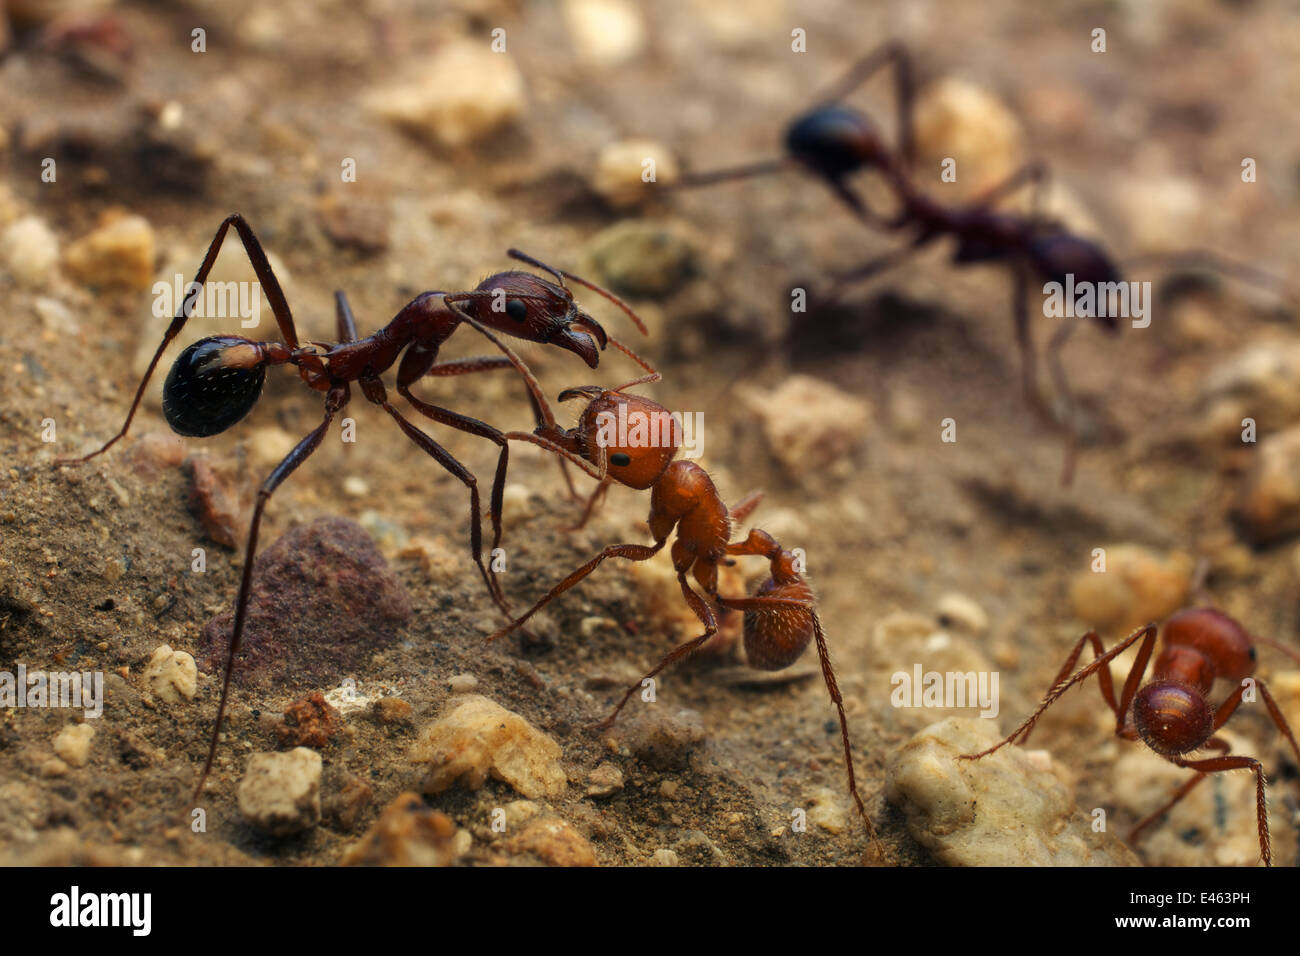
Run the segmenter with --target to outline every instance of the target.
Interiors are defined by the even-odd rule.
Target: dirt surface
[[[1063,438],[1025,405],[1005,267],[953,268],[946,244],[851,292],[837,308],[790,314],[792,287],[815,292],[896,242],[861,225],[814,179],[794,172],[613,207],[590,187],[600,149],[627,138],[660,142],[688,168],[708,169],[775,155],[785,123],[880,38],[899,37],[912,52],[922,93],[950,80],[984,90],[1021,127],[1013,161],[1045,160],[1055,192],[1120,261],[1156,250],[1207,248],[1284,277],[1299,251],[1300,144],[1291,121],[1300,87],[1300,21],[1276,3],[899,3],[660,2],[628,5],[644,27],[628,59],[609,66],[583,56],[582,27],[554,4],[97,4],[113,26],[58,39],[46,13],[18,25],[16,45],[0,62],[0,228],[34,214],[58,237],[60,265],[33,285],[1,266],[0,668],[103,671],[108,694],[85,765],[51,763],[68,711],[28,707],[0,711],[0,859],[23,863],[86,859],[152,864],[336,864],[394,798],[420,784],[409,755],[420,727],[444,712],[456,674],[557,741],[571,785],[549,803],[607,865],[646,865],[663,849],[687,865],[848,865],[877,860],[850,809],[835,717],[810,655],[786,682],[746,684],[734,648],[671,670],[658,685],[660,715],[701,729],[677,759],[655,762],[593,728],[627,686],[691,631],[661,554],[653,571],[610,562],[541,616],[537,644],[483,641],[501,622],[468,555],[468,493],[354,391],[355,443],[330,438],[270,501],[261,546],[318,517],[349,517],[372,533],[414,610],[354,672],[235,691],[205,806],[206,832],[193,832],[187,806],[214,719],[219,681],[200,653],[202,629],[234,601],[251,498],[260,478],[321,419],[321,396],[274,368],[257,409],[228,433],[171,446],[154,385],[126,440],[81,468],[54,469],[53,458],[93,450],[116,431],[163,327],[151,288],[78,271],[69,252],[113,208],[147,220],[155,241],[150,277],[190,276],[223,216],[242,211],[273,258],[304,342],[334,339],[334,289],[345,290],[366,336],[423,289],[461,290],[510,265],[510,246],[617,287],[619,254],[652,273],[625,295],[651,329],[643,340],[612,305],[579,289],[577,298],[609,331],[657,363],[665,381],[640,390],[673,409],[704,413],[706,466],[727,502],[766,490],[752,523],[805,552],[850,715],[858,775],[891,864],[931,864],[882,793],[888,757],[926,722],[890,706],[890,673],[928,660],[890,656],[873,634],[898,611],[940,622],[940,598],[954,591],[977,603],[990,622],[962,637],[1000,671],[1003,732],[1030,710],[1087,624],[1070,588],[1100,549],[1130,543],[1205,564],[1204,595],[1256,633],[1300,644],[1300,551],[1293,535],[1254,547],[1232,516],[1256,448],[1207,437],[1206,382],[1248,344],[1298,342],[1294,304],[1266,290],[1197,273],[1134,269],[1166,292],[1146,330],[1080,330],[1063,352],[1085,437],[1073,486],[1060,487]],[[617,487],[585,529],[555,467],[538,449],[514,449],[506,501],[506,594],[521,609],[607,543],[647,541],[648,493]],[[295,837],[265,837],[241,818],[236,791],[250,754],[284,747],[274,723],[292,702],[351,682],[363,696],[399,696],[410,716],[356,709],[322,748],[324,803],[367,783],[372,799]],[[452,147],[389,122],[372,107],[462,39],[486,49],[499,26],[523,81],[524,113],[479,143]],[[1034,741],[1071,771],[1080,808],[1106,807],[1124,833],[1137,817],[1113,801],[1118,744],[1101,695],[1088,686],[1042,723]],[[770,398],[795,374],[819,380],[865,409],[867,425],[846,448],[790,466],[766,426],[793,412]],[[1296,766],[1260,708],[1233,718],[1234,743],[1265,761],[1279,862],[1295,862]],[[518,379],[500,372],[420,383],[422,396],[506,429],[532,427]],[[533,861],[494,839],[491,811],[519,797],[503,782],[451,789],[427,801],[476,837],[466,862]],[[611,348],[594,372],[569,353],[526,344],[519,350],[552,396],[569,385],[624,383],[639,370]],[[143,671],[163,643],[201,660],[196,696],[169,703],[148,690]],[[1217,863],[1223,823],[1178,825],[1179,852],[1146,861]],[[428,430],[488,486],[497,455],[492,444],[430,423]],[[225,522],[194,503],[194,456],[205,456],[227,498]],[[883,75],[852,98],[893,136],[893,97]],[[1272,398],[1258,415],[1264,433],[1300,423],[1300,404]],[[606,760],[622,769],[622,791],[587,797],[588,774]],[[605,231],[627,221],[669,250],[650,256]],[[958,184],[921,174],[934,189],[971,190],[963,172],[997,156],[958,155]],[[256,333],[205,318],[194,332],[276,336],[268,308]],[[489,354],[492,347],[462,328],[443,357]],[[1254,841],[1249,795],[1232,824]],[[1260,675],[1268,680],[1288,663],[1263,650]],[[757,585],[765,569],[754,561],[735,588]],[[810,809],[807,834],[790,830],[796,808]],[[808,53],[790,51],[793,28],[807,30]],[[1116,619],[1102,626],[1107,645],[1127,633]],[[221,261],[241,278],[233,236]],[[1242,158],[1257,160],[1258,181],[1242,182]],[[1108,32],[1106,53],[1089,50],[1096,26]],[[959,440],[942,442],[939,423],[952,417]],[[41,181],[44,158],[57,160],[57,181]],[[191,50],[194,28],[206,29],[206,53]]]

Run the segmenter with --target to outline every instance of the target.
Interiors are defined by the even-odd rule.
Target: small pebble
[[[453,694],[466,694],[474,692],[478,687],[479,681],[473,674],[459,674],[452,677],[448,680],[449,688]]]
[[[1255,544],[1269,543],[1300,532],[1300,425],[1270,436],[1261,441],[1234,510],[1236,515]]]
[[[1138,865],[1135,855],[1112,831],[1094,832],[1090,817],[1076,806],[1070,789],[1048,763],[1047,769],[1017,746],[1008,746],[975,762],[955,759],[962,754],[980,752],[1001,738],[996,720],[949,718],[920,732],[893,755],[887,767],[886,798],[903,811],[908,831],[940,864],[954,866],[1067,866]]]
[[[800,475],[846,461],[861,447],[872,423],[872,406],[865,400],[817,378],[794,374],[772,389],[743,388],[737,393],[758,420],[770,452],[794,475]]]
[[[977,637],[986,633],[989,627],[988,615],[977,602],[968,596],[955,592],[948,592],[941,597],[936,605],[936,612],[940,625],[946,627],[957,627]]]
[[[59,258],[58,239],[41,218],[29,215],[10,223],[0,235],[0,259],[19,285],[31,288],[40,288],[47,284],[58,264]]]
[[[600,764],[589,773],[588,778],[587,796],[595,798],[602,798],[614,795],[622,790],[624,786],[624,776],[621,770],[615,765],[606,762]]]
[[[187,652],[174,650],[164,643],[155,650],[142,675],[145,685],[154,696],[170,704],[177,704],[184,700],[192,700],[197,690],[197,667],[194,658]]]
[[[653,853],[650,866],[661,867],[676,867],[680,865],[678,855],[671,849],[662,848],[657,850]]]
[[[610,144],[601,149],[592,176],[592,188],[614,207],[634,206],[658,195],[657,188],[676,182],[680,176],[675,156],[661,144],[647,140],[628,140]],[[652,171],[654,180],[646,181]]]
[[[259,753],[252,756],[239,787],[238,801],[240,810],[246,821],[264,832],[274,836],[285,836],[315,827],[321,820],[320,784],[322,773],[322,758],[316,751],[299,747],[285,753]]]
[[[345,853],[341,863],[353,866],[450,866],[469,850],[470,836],[465,830],[458,831],[453,821],[442,812],[429,808],[418,794],[407,792],[401,794],[386,807],[376,822],[363,838]]]
[[[1103,632],[1126,634],[1143,625],[1166,617],[1186,604],[1193,568],[1193,560],[1183,552],[1161,553],[1141,545],[1127,543],[1105,546],[1105,571],[1093,571],[1092,566],[1101,559],[1088,554],[1082,558],[1083,568],[1074,575],[1070,587],[1070,599],[1075,617]]]
[[[609,68],[628,62],[644,50],[647,40],[644,17],[638,5],[627,0],[563,0],[563,15],[576,53],[580,60],[594,67]]]
[[[544,817],[529,824],[522,832],[506,841],[502,848],[511,853],[529,853],[539,858],[549,865],[567,867],[580,866],[585,867],[597,865],[595,854],[589,842],[567,822],[555,817]]]
[[[423,730],[411,754],[412,762],[428,766],[423,785],[424,793],[438,794],[458,782],[467,789],[476,790],[483,786],[489,776],[504,781],[525,797],[560,796],[566,791],[567,778],[559,760],[562,751],[556,742],[520,717],[484,697],[476,695],[461,699],[438,720]]]
[[[591,240],[587,249],[587,257],[598,281],[619,293],[650,298],[665,298],[697,271],[697,253],[693,243],[688,240],[681,229],[663,223],[638,220],[623,220],[605,229]]]
[[[56,755],[73,768],[85,766],[89,759],[91,742],[95,735],[95,729],[89,722],[79,724],[70,724],[64,727],[55,738],[53,748]]]
[[[491,51],[487,44],[465,40],[444,45],[433,56],[421,59],[421,73],[407,82],[368,92],[364,98],[366,106],[382,118],[438,146],[455,150],[483,140],[517,120],[527,109],[524,79],[508,53]]]
[[[102,215],[98,228],[70,244],[64,256],[64,263],[70,274],[89,286],[143,290],[152,287],[155,267],[155,240],[152,226],[142,216],[111,210]]]

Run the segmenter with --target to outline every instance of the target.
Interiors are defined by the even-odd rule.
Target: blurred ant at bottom
[[[1265,644],[1300,660],[1300,653],[1276,641],[1252,636],[1235,620],[1217,609],[1202,607],[1179,611],[1163,622],[1164,646],[1155,661],[1151,681],[1141,684],[1156,643],[1157,627],[1153,624],[1141,628],[1106,652],[1096,631],[1089,631],[1075,645],[1038,709],[1005,739],[983,751],[958,757],[964,760],[980,759],[1011,743],[1025,743],[1042,713],[1068,690],[1096,673],[1104,700],[1116,716],[1116,735],[1126,740],[1141,742],[1173,764],[1197,771],[1164,805],[1140,821],[1129,834],[1131,843],[1211,774],[1241,769],[1252,770],[1256,780],[1258,830],[1261,858],[1267,867],[1272,865],[1263,768],[1257,758],[1230,754],[1229,744],[1216,734],[1240,706],[1249,689],[1257,690],[1274,724],[1290,744],[1300,766],[1300,745],[1264,682],[1252,677],[1256,666],[1256,644]],[[1109,663],[1139,640],[1139,649],[1117,702]],[[1217,677],[1236,682],[1238,687],[1215,709],[1209,702],[1209,694]],[[1096,659],[1070,677],[1085,645],[1091,643]],[[1219,756],[1188,760],[1188,755],[1203,749],[1218,751]]]
[[[839,277],[819,303],[824,309],[839,300],[848,287],[888,271],[945,236],[957,240],[951,261],[958,266],[991,263],[1005,265],[1012,271],[1014,331],[1021,358],[1022,386],[1026,401],[1050,427],[1064,426],[1067,438],[1061,484],[1072,484],[1078,437],[1076,410],[1059,352],[1080,321],[1062,318],[1045,351],[1056,392],[1063,407],[1060,423],[1039,392],[1036,351],[1031,328],[1030,292],[1032,280],[1095,290],[1095,303],[1110,300],[1105,290],[1118,290],[1122,277],[1110,254],[1097,242],[1078,235],[1041,213],[1048,172],[1043,162],[1031,162],[965,204],[947,205],[919,190],[912,173],[916,151],[913,129],[914,83],[910,56],[899,42],[890,42],[866,55],[808,111],[788,124],[784,139],[785,156],[732,168],[686,175],[669,189],[692,188],[798,168],[821,179],[858,219],[873,229],[890,233],[911,232],[906,243]],[[890,148],[875,121],[842,101],[884,67],[893,69],[899,149]],[[1211,269],[1251,283],[1283,286],[1279,278],[1200,249],[1182,252],[1153,254],[1131,260]],[[880,214],[850,182],[851,175],[868,171],[881,175],[898,205],[891,215]],[[1031,213],[998,211],[997,204],[1025,187],[1033,187]],[[1080,315],[1113,335],[1120,331],[1120,316],[1095,307],[1092,315]],[[791,328],[785,343],[789,351],[800,330]]]
[[[779,670],[792,665],[815,640],[826,689],[838,713],[850,794],[879,854],[884,854],[857,787],[847,719],[812,589],[802,577],[794,554],[761,529],[751,529],[743,540],[730,542],[735,526],[746,519],[761,502],[762,492],[750,494],[729,509],[706,471],[690,460],[675,460],[682,440],[678,422],[667,441],[633,440],[634,430],[612,437],[605,425],[611,421],[659,423],[672,418],[662,405],[641,396],[625,394],[627,388],[659,379],[657,373],[611,390],[595,386],[570,388],[559,395],[560,402],[582,397],[588,401],[574,429],[540,425],[534,433],[508,432],[507,438],[533,443],[555,453],[581,456],[588,474],[600,481],[592,502],[613,482],[651,493],[649,524],[653,545],[627,543],[608,546],[557,584],[527,612],[489,637],[488,642],[504,637],[593,572],[607,557],[646,562],[660,552],[676,530],[670,553],[684,600],[705,627],[702,634],[672,650],[638,682],[630,686],[600,727],[609,728],[635,692],[664,669],[697,651],[718,631],[720,615],[730,611],[743,611],[743,640],[749,665],[760,670]],[[732,597],[718,594],[719,567],[739,556],[762,557],[769,562],[770,575],[751,597]],[[703,593],[692,588],[688,574]]]

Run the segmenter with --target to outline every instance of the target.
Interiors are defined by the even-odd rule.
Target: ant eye
[[[622,452],[611,455],[609,460],[612,465],[620,467],[625,467],[631,464],[631,455]]]
[[[246,416],[260,396],[265,377],[265,365],[239,362],[247,357],[236,351],[254,348],[248,340],[232,337],[209,337],[192,344],[178,356],[168,375],[163,388],[163,413],[170,427],[178,434],[191,437],[207,437],[224,431]]]
[[[512,299],[507,301],[505,310],[507,315],[516,322],[522,323],[527,317],[527,306],[522,300],[516,299]]]

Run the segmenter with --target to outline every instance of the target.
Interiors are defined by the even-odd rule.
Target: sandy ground
[[[1203,383],[1239,349],[1256,341],[1296,342],[1295,314],[1271,295],[1230,283],[1166,305],[1149,328],[1114,339],[1087,328],[1064,353],[1088,438],[1073,487],[1058,487],[1062,440],[1024,405],[1005,269],[954,269],[939,248],[864,288],[833,312],[799,317],[786,347],[791,287],[816,288],[892,244],[853,221],[817,183],[796,173],[664,198],[645,208],[612,209],[587,186],[602,146],[631,137],[661,142],[694,169],[773,155],[785,122],[879,37],[899,36],[913,52],[923,90],[953,80],[985,90],[1020,127],[1012,159],[1043,158],[1068,205],[1119,258],[1159,249],[1207,247],[1285,276],[1295,255],[1300,156],[1293,128],[1300,22],[1274,4],[765,3],[649,3],[636,52],[615,66],[584,59],[580,30],[548,4],[297,4],[275,12],[254,3],[113,4],[135,56],[105,79],[19,32],[19,48],[0,61],[3,223],[33,213],[68,247],[114,206],[145,218],[156,235],[156,275],[190,274],[223,216],[243,211],[272,255],[305,341],[333,338],[333,290],[346,289],[365,335],[423,289],[464,289],[507,265],[511,245],[572,270],[590,270],[603,230],[627,219],[667,230],[690,264],[670,291],[627,295],[651,328],[639,347],[666,375],[645,393],[706,418],[705,464],[729,502],[760,486],[768,495],[754,522],[805,551],[849,707],[860,778],[892,863],[931,862],[881,795],[888,755],[929,720],[890,708],[888,674],[915,661],[889,658],[872,633],[896,612],[938,620],[939,598],[954,591],[975,601],[990,623],[963,638],[1001,672],[1003,728],[1029,710],[1086,624],[1069,590],[1096,548],[1128,543],[1208,561],[1207,596],[1256,632],[1296,643],[1300,570],[1294,538],[1250,549],[1228,515],[1249,460],[1204,439]],[[697,712],[704,739],[684,766],[660,767],[610,750],[589,725],[681,635],[658,576],[609,565],[548,612],[549,647],[481,643],[498,620],[466,553],[466,492],[356,396],[357,444],[330,441],[272,500],[262,542],[320,516],[349,516],[374,533],[416,611],[356,674],[235,695],[208,801],[208,832],[191,834],[184,811],[216,709],[216,680],[202,674],[194,701],[170,705],[145,694],[140,675],[159,644],[198,654],[199,631],[233,600],[242,552],[213,542],[188,506],[191,479],[185,467],[150,467],[141,436],[167,432],[155,399],[147,402],[126,443],[78,471],[55,471],[51,459],[104,441],[120,424],[142,364],[161,332],[148,288],[116,289],[77,279],[65,266],[33,288],[0,271],[0,414],[5,422],[0,501],[0,663],[120,672],[84,767],[49,764],[66,712],[0,710],[0,849],[11,862],[82,856],[143,863],[334,863],[393,797],[419,783],[407,754],[418,728],[448,702],[451,675],[475,674],[480,691],[555,737],[574,783],[553,807],[589,840],[601,865],[642,864],[668,848],[684,863],[839,865],[861,862],[868,845],[849,812],[834,714],[815,675],[760,689],[734,683],[734,660],[692,662],[662,680],[660,698]],[[349,678],[412,703],[413,720],[392,725],[357,714],[324,750],[326,795],[349,775],[365,779],[375,795],[353,828],[327,822],[293,839],[265,838],[240,819],[235,792],[248,754],[277,747],[264,716]],[[484,44],[501,24],[524,84],[527,112],[481,147],[435,145],[376,116],[366,97],[410,80],[458,37]],[[644,540],[648,495],[620,488],[582,532],[554,465],[529,449],[514,454],[507,508],[508,594],[521,607],[607,542]],[[250,418],[224,435],[184,445],[225,469],[246,496],[284,447],[318,423],[320,399],[281,369]],[[790,469],[762,425],[789,412],[765,399],[793,374],[825,382],[868,411],[866,431],[842,453]],[[1101,697],[1090,687],[1034,738],[1074,774],[1080,806],[1135,820],[1116,800],[1115,762],[1134,745],[1112,743]],[[1232,722],[1241,749],[1266,760],[1279,853],[1294,862],[1295,770],[1264,717],[1251,712]],[[431,382],[426,395],[504,427],[529,428],[528,404],[509,376]],[[1248,795],[1243,816],[1170,825],[1149,862],[1220,862],[1223,841],[1254,842]],[[523,348],[549,395],[569,385],[626,382],[637,370],[613,352],[591,373],[571,354]],[[474,859],[490,858],[487,814],[516,795],[498,781],[475,793],[453,789],[429,802],[478,836]],[[387,248],[368,252],[330,239],[321,210],[333,202],[380,217]],[[437,437],[486,482],[496,459],[491,445],[444,429]],[[620,762],[627,785],[607,801],[584,797],[585,775],[605,758]],[[891,131],[892,96],[882,78],[854,97]],[[579,297],[613,335],[636,335],[607,302]],[[790,833],[791,808],[821,804],[827,825]],[[998,164],[996,138],[978,139],[957,162]],[[486,353],[464,330],[446,347],[448,357]],[[57,184],[39,178],[47,148],[60,158]],[[182,110],[174,128],[150,135],[170,103]],[[789,52],[792,26],[808,30],[809,52]],[[187,574],[193,547],[207,550],[207,573]],[[1107,26],[1108,52],[1090,52],[1089,32]],[[940,442],[939,421],[957,418],[959,441]],[[1242,157],[1258,160],[1258,182],[1241,182]],[[358,182],[341,186],[338,167],[354,157]],[[193,27],[207,29],[207,53],[191,52]],[[42,442],[42,420],[53,418],[59,441]],[[1284,669],[1264,654],[1262,675]]]

